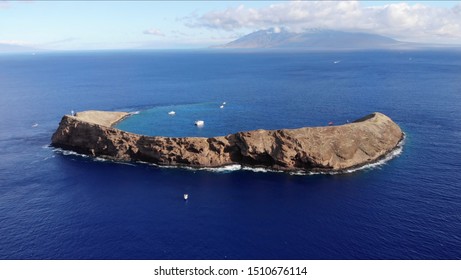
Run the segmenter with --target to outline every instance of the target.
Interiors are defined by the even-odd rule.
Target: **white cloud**
[[[148,29],[144,31],[143,30],[143,34],[158,36],[165,36],[165,34],[158,29],[154,28],[149,28],[151,29]]]
[[[0,40],[0,44],[12,45],[17,46],[30,46],[33,45],[28,42],[17,40]]]
[[[188,27],[202,27],[230,31],[242,29],[260,29],[274,27],[284,27],[292,31],[297,32],[312,28],[320,28],[350,31],[358,31],[371,32],[390,36],[404,40],[422,41],[427,40],[455,39],[461,42],[461,4],[448,8],[433,7],[425,4],[413,3],[409,4],[405,3],[389,4],[382,6],[365,7],[358,1],[292,1],[269,5],[259,9],[245,7],[244,5],[228,8],[224,10],[208,12],[199,16],[195,15],[185,19]]]

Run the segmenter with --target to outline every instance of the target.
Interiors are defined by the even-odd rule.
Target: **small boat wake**
[[[204,122],[203,120],[199,120],[195,121],[194,125],[198,127],[203,127],[205,123]]]

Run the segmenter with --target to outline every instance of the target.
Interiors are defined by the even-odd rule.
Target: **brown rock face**
[[[111,125],[127,115],[116,115],[112,112],[92,111],[92,114],[79,113],[75,116],[64,116],[52,138],[52,146],[71,150],[84,154],[103,157],[120,161],[140,161],[163,165],[197,167],[220,167],[233,164],[287,171],[339,171],[357,167],[377,161],[396,148],[403,137],[401,129],[388,117],[380,113],[373,113],[352,123],[338,126],[318,127],[308,127],[296,129],[260,130],[241,132],[220,137],[205,138],[199,137],[156,137],[144,136],[126,132],[103,124],[97,120],[103,119]],[[90,114],[96,119],[91,121]],[[85,119],[78,117],[85,114]]]

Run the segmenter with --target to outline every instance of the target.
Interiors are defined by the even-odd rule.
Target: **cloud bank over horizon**
[[[419,3],[395,3],[378,6],[364,6],[358,1],[291,1],[271,5],[260,8],[249,8],[242,4],[236,7],[232,7],[222,10],[215,10],[199,15],[195,15],[185,19],[185,25],[194,28],[205,28],[213,30],[234,31],[247,29],[252,30],[282,27],[293,32],[301,32],[307,29],[315,28],[366,32],[389,36],[397,39],[417,42],[448,43],[461,43],[461,3],[455,4],[451,8],[431,6]]]
[[[0,30],[0,44],[5,48],[9,46],[22,50],[26,49],[61,50],[143,49],[175,49],[204,48],[228,43],[258,30],[270,29],[276,32],[284,30],[297,33],[313,29],[324,29],[340,31],[370,33],[389,37],[406,42],[461,45],[461,2],[437,1],[418,2],[400,1],[244,1],[109,1],[10,1],[0,0],[0,17],[2,24]]]

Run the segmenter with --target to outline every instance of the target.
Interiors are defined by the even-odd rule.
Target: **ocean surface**
[[[461,50],[423,50],[289,53],[285,52],[162,51],[148,52],[112,51],[102,52],[74,52],[0,55],[0,259],[461,259]],[[50,147],[50,139],[62,116],[73,110],[121,110],[139,113],[117,125],[127,130],[154,135],[179,136],[205,136],[226,135],[240,130],[290,128],[346,123],[376,111],[386,114],[399,124],[406,134],[405,144],[400,154],[388,162],[346,174],[297,175],[260,170],[192,170],[177,168],[164,168],[143,164],[123,164],[80,156]],[[201,129],[193,125],[199,119],[206,123]],[[189,201],[183,201],[183,193],[189,193]],[[177,115],[167,115],[172,109]]]

